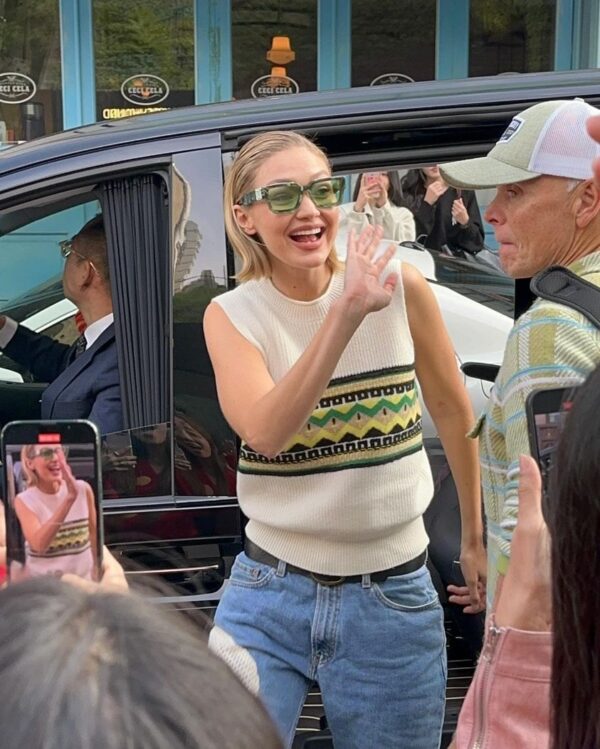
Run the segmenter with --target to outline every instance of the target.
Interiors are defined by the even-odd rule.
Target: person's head
[[[90,302],[95,305],[97,300],[110,302],[111,294],[106,240],[103,217],[98,215],[86,223],[72,239],[61,242],[61,253],[65,261],[63,273],[63,285],[65,297],[82,309]]]
[[[35,444],[23,446],[21,450],[21,464],[23,473],[27,487],[36,486],[40,483],[47,484],[62,480],[62,470],[60,458],[65,455],[62,446],[41,445]]]
[[[133,595],[100,592],[91,594],[55,579],[39,578],[12,585],[0,592],[0,730],[3,746],[33,749],[235,749],[280,749],[281,745],[262,705],[240,682],[225,663],[207,649],[206,634],[190,628],[191,624]]]
[[[282,265],[301,270],[317,268],[325,264],[333,270],[340,265],[335,250],[334,242],[338,226],[338,206],[342,199],[343,185],[339,177],[330,182],[331,168],[326,155],[311,141],[302,135],[291,131],[274,131],[257,135],[242,147],[225,179],[224,205],[226,231],[234,248],[242,261],[242,268],[236,277],[241,281],[271,276],[275,267]],[[315,184],[312,190],[299,193],[297,186],[305,188],[316,180],[325,180]],[[282,186],[287,182],[296,184],[291,186]]]
[[[596,588],[600,575],[600,421],[600,366],[589,377],[576,396],[557,449],[546,505],[546,516],[551,537],[553,618],[552,712],[554,749],[600,746],[600,663],[597,656],[600,651],[600,600]]]
[[[440,170],[438,165],[432,165],[423,167],[421,171],[424,178],[426,182],[435,181],[441,178]]]
[[[356,202],[362,183],[363,179],[369,175],[375,174],[381,181],[386,191],[389,202],[394,205],[398,206],[402,206],[402,191],[400,179],[397,170],[392,170],[385,172],[378,172],[372,173],[366,172],[359,175],[354,188],[352,199]]]
[[[586,119],[599,111],[580,99],[565,101],[548,101],[530,107],[515,117],[487,156],[440,165],[440,172],[447,183],[455,187],[477,189],[497,187],[497,194],[486,210],[485,218],[493,227],[499,246],[500,259],[505,270],[513,278],[527,278],[554,264],[566,265],[600,247],[600,191],[593,181],[592,161],[600,152],[600,148],[586,132]]]
[[[401,179],[401,205],[407,207],[414,212],[418,210],[425,195],[427,179],[425,173],[424,168],[414,168],[408,170]]]

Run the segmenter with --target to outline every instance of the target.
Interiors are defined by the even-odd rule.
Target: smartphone
[[[101,510],[100,437],[95,425],[85,420],[66,421],[17,421],[6,424],[0,436],[4,481],[3,501],[6,521],[7,574],[9,582],[45,575],[59,577],[70,572],[86,580],[96,581],[100,579],[102,563],[103,528]]]
[[[369,173],[365,173],[364,178],[366,184],[372,184],[378,181],[380,174],[379,172],[373,172]]]
[[[578,388],[575,387],[546,390],[538,390],[529,394],[526,401],[526,409],[530,447],[531,454],[538,463],[542,477],[543,492],[546,493],[553,460],[554,453]]]

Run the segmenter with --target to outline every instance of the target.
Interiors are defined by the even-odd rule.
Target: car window
[[[100,211],[99,203],[94,200],[53,213],[0,236],[0,313],[37,332],[43,332],[53,338],[69,345],[80,335],[75,320],[76,309],[73,304],[65,299],[62,286],[63,259],[60,252],[59,242],[72,237],[84,223]],[[0,356],[0,380],[31,379],[24,369],[2,352]]]
[[[214,377],[204,339],[202,324],[205,309],[213,297],[228,290],[232,270],[228,266],[222,203],[222,169],[219,151],[212,149],[175,157],[173,171],[172,210],[174,265],[173,288],[173,343],[174,441],[175,486],[178,496],[235,496],[236,441],[234,435],[222,414],[218,402]]]
[[[491,226],[483,219],[485,209],[494,196],[494,190],[460,191],[460,197],[469,209],[469,223],[479,222],[484,236],[473,243],[469,238],[470,228],[458,231],[451,213],[453,200],[459,197],[456,191],[451,190],[431,208],[423,205],[423,184],[419,179],[422,169],[431,165],[424,164],[414,169],[379,169],[344,174],[346,185],[344,200],[340,209],[340,227],[337,239],[338,255],[345,256],[349,228],[359,229],[366,222],[382,223],[384,227],[384,240],[381,248],[392,242],[398,245],[396,255],[405,261],[415,265],[428,280],[444,286],[473,301],[512,318],[514,310],[514,283],[502,270],[497,254],[497,247]],[[388,200],[376,199],[378,181],[383,179],[388,187]],[[364,174],[366,187],[361,188]],[[415,222],[412,227],[410,215]],[[413,238],[420,246],[414,245]]]

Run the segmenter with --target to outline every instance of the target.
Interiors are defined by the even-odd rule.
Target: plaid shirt
[[[493,602],[498,574],[506,574],[512,537],[515,528],[518,512],[519,455],[530,453],[525,405],[527,397],[534,390],[558,388],[581,384],[600,363],[600,331],[580,313],[568,307],[544,300],[538,300],[517,321],[509,336],[503,361],[487,407],[469,435],[473,437],[479,436],[482,486],[488,529],[488,606]],[[571,271],[593,284],[600,286],[600,250],[578,260],[569,267]]]

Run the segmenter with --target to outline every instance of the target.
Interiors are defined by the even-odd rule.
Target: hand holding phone
[[[539,465],[542,481],[543,495],[547,490],[548,482],[553,462],[554,454],[567,417],[578,387],[567,387],[548,390],[537,390],[529,394],[526,401],[526,411],[531,455]]]
[[[70,573],[91,581],[99,581],[102,562],[101,486],[99,452],[99,435],[94,425],[86,421],[11,422],[2,430],[2,455],[5,473],[6,496],[4,500],[7,532],[7,565],[9,581],[44,575],[62,576]]]

